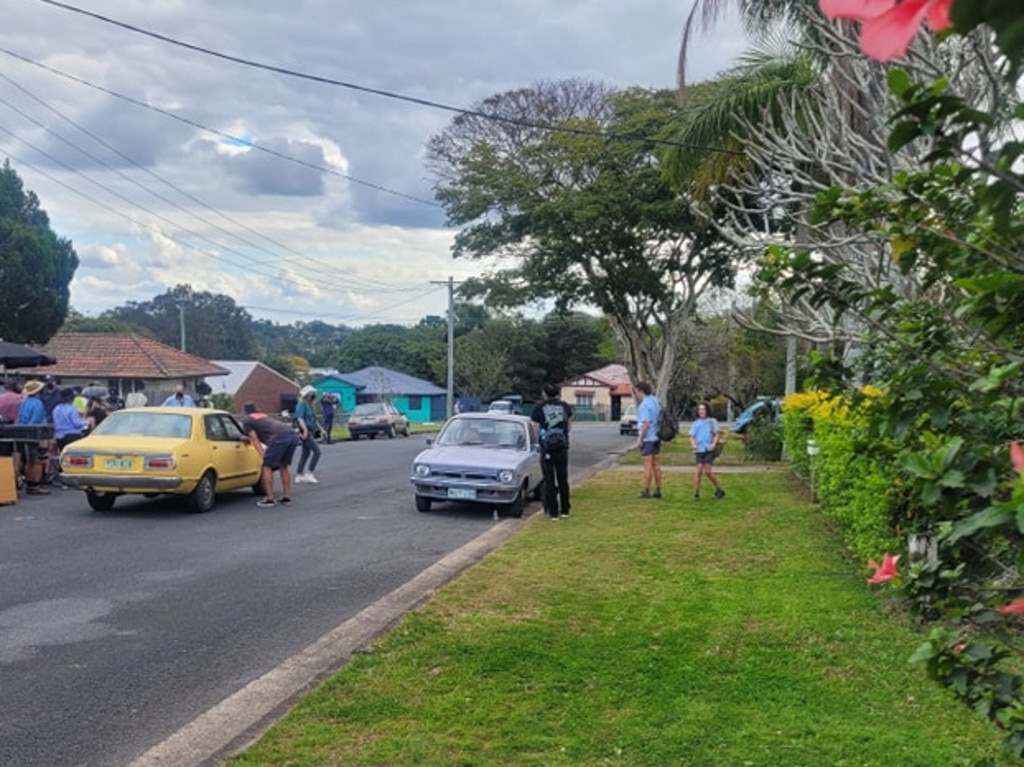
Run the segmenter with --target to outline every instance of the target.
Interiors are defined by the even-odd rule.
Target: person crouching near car
[[[250,401],[244,404],[245,417],[242,422],[242,427],[248,437],[250,443],[262,456],[262,479],[265,497],[256,502],[259,507],[272,507],[279,503],[286,505],[291,504],[292,480],[290,465],[299,442],[299,434],[288,424],[268,417],[265,413],[259,412],[255,404]],[[273,477],[275,470],[281,474],[282,496],[279,501],[275,501],[273,489]]]
[[[48,458],[49,442],[26,441],[18,443],[22,457],[27,495],[45,495],[51,492],[41,485],[45,462]],[[26,383],[23,389],[24,397],[19,408],[17,425],[40,426],[48,424],[46,409],[40,397],[45,385],[37,379]]]

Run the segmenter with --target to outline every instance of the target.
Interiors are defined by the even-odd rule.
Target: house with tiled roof
[[[207,378],[205,382],[210,388],[212,394],[222,394],[232,397],[234,412],[241,412],[245,403],[252,401],[262,412],[275,413],[286,410],[294,412],[300,388],[299,384],[270,367],[258,361],[216,360],[212,363],[228,371],[226,375]]]
[[[62,385],[105,385],[113,395],[123,399],[130,393],[143,392],[151,404],[164,393],[170,393],[176,384],[183,383],[188,391],[195,392],[197,384],[207,377],[227,375],[230,371],[214,363],[179,350],[148,337],[135,334],[81,333],[58,333],[39,349],[58,361],[45,369],[45,375],[59,376]],[[26,368],[12,370],[25,378],[40,374],[38,370]]]
[[[414,423],[441,421],[445,419],[447,391],[431,382],[379,366],[371,366],[353,372],[332,374],[315,379],[312,383],[320,395],[330,391],[338,395],[341,409],[347,412],[352,410],[358,403],[389,400]]]
[[[605,420],[618,421],[626,408],[634,403],[632,384],[627,367],[620,364],[610,364],[601,368],[580,374],[561,383],[561,398],[575,408],[579,421],[586,415],[595,420]]]

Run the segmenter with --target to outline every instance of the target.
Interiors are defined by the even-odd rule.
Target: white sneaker
[[[299,473],[294,476],[293,481],[295,484],[304,483],[307,481],[304,474]]]
[[[305,474],[304,481],[308,483],[315,484],[320,483],[311,471]]]

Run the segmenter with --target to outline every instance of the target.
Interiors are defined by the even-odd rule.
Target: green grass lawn
[[[670,475],[664,501],[637,499],[634,472],[607,471],[574,492],[574,518],[553,523],[537,516],[503,547],[464,574],[308,697],[232,765],[494,767],[513,765],[836,767],[966,765],[985,756],[998,758],[1000,737],[906,661],[924,632],[891,608],[865,583],[867,568],[846,558],[828,525],[784,472],[730,474],[726,499],[692,501],[689,475]]]

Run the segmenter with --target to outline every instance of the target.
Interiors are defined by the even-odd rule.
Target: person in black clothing
[[[541,449],[541,465],[545,480],[543,501],[546,516],[552,520],[570,516],[570,490],[568,480],[568,462],[569,434],[573,409],[559,398],[559,386],[548,382],[543,388],[543,400],[535,406],[531,414],[531,420],[538,424]]]

